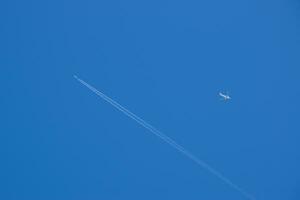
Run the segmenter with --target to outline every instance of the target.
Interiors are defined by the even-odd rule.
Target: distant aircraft
[[[232,98],[227,94],[225,94],[221,92],[219,92],[219,94],[222,98],[222,99],[226,101]]]

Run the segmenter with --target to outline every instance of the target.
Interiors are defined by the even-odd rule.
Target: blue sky
[[[0,171],[0,199],[16,200],[25,199],[35,200],[70,199],[141,200],[165,199],[213,200],[220,199],[243,200],[243,196],[154,136],[78,83],[73,77],[74,73],[150,123],[259,199],[286,200],[300,199],[300,130],[299,125],[300,103],[300,56],[300,2],[295,0],[285,0],[173,1],[162,0],[144,1],[93,1],[69,1],[5,0],[0,2],[0,50],[1,82]],[[228,91],[232,97],[231,101],[222,103],[217,95],[219,91]]]

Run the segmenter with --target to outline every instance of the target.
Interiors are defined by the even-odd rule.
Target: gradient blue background
[[[252,0],[176,1],[165,0],[143,1],[134,0],[122,1],[71,1],[5,0],[0,2],[0,64],[1,70],[0,87],[1,91],[0,156],[0,199],[11,200],[83,200],[121,200],[168,200],[221,200],[242,200],[246,198],[167,145],[85,88],[73,78],[75,74],[110,96],[181,144],[260,200],[300,200],[300,105],[300,58],[300,2],[295,0]],[[225,103],[219,100],[217,93],[222,90],[231,93],[232,101]]]

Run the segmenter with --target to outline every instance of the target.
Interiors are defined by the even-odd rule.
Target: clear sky
[[[178,1],[158,0],[146,1],[130,0],[126,1],[66,0],[37,1],[3,0],[0,4],[0,86],[1,90],[0,107],[0,199],[11,200],[83,200],[154,200],[200,200],[244,200],[243,196],[169,146],[94,94],[73,78],[75,74],[112,98],[163,132],[260,200],[300,200],[300,67],[300,2],[296,0],[227,0],[202,1],[196,0]],[[226,102],[220,101],[218,91],[228,91],[233,100]]]

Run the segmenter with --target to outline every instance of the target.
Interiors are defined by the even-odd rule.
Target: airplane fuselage
[[[224,94],[220,92],[219,94],[224,100],[228,100],[232,98],[228,95]]]

